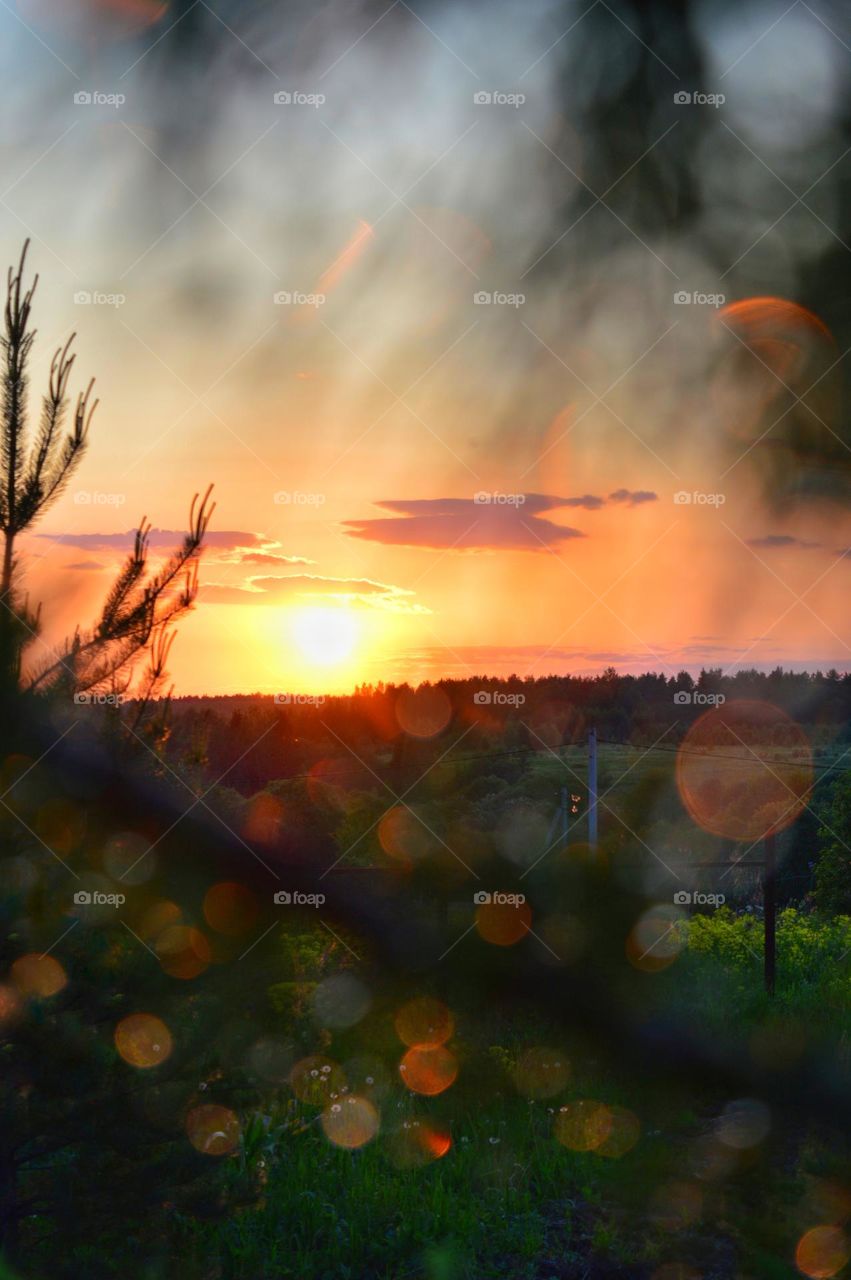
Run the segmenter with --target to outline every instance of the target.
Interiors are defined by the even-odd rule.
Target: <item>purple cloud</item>
[[[568,540],[585,536],[580,530],[541,517],[541,512],[564,506],[580,506],[590,510],[602,504],[602,500],[588,496],[580,498],[564,498],[535,494],[491,494],[478,494],[473,498],[443,498],[412,500],[385,500],[374,504],[390,512],[392,516],[344,522],[349,536],[384,544],[440,549],[473,550],[495,549],[537,551],[556,546]]]
[[[115,549],[123,552],[132,550],[136,529],[131,529],[124,532],[104,533],[38,533],[33,536],[54,541],[59,539],[66,545],[86,550]],[[205,537],[205,545],[210,548],[229,549],[244,548],[248,550],[268,547],[269,539],[255,533],[229,530],[209,530]],[[155,528],[150,531],[148,543],[152,550],[172,550],[181,544],[186,534],[186,530],[171,530]]]
[[[770,534],[759,538],[749,539],[747,545],[754,548],[771,549],[789,548],[800,549],[809,549],[820,548],[821,544],[817,542],[805,541],[790,535]]]
[[[379,501],[375,505],[393,514],[383,517],[345,521],[347,535],[382,544],[452,550],[512,550],[533,551],[548,550],[569,540],[586,536],[581,530],[546,518],[542,513],[564,508],[578,508],[594,512],[610,502],[633,505],[656,500],[656,494],[621,489],[607,499],[591,494],[570,497],[532,493],[480,493],[471,498],[441,498]]]
[[[659,500],[658,496],[655,492],[649,491],[632,491],[622,488],[615,491],[609,495],[609,501],[618,504],[623,504],[632,507]]]

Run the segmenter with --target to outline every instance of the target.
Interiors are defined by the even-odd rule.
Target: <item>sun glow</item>
[[[332,667],[349,661],[356,654],[361,636],[361,627],[353,613],[348,609],[310,606],[300,609],[292,615],[290,627],[292,637],[302,662],[321,667]]]

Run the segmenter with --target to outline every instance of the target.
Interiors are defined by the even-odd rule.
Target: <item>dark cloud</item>
[[[601,501],[589,497],[572,499],[531,494],[527,495],[486,495],[492,500],[484,501],[473,498],[444,498],[413,500],[385,500],[375,505],[394,513],[389,517],[344,522],[350,536],[387,545],[398,545],[440,549],[475,550],[496,549],[537,551],[558,545],[567,540],[585,536],[578,529],[558,524],[539,515],[543,511],[566,506],[584,506]]]
[[[658,501],[658,496],[655,492],[649,491],[631,491],[622,487],[609,495],[609,501],[618,504],[622,504],[630,506],[636,506],[651,502]]]
[[[94,570],[99,570],[104,567],[101,563],[91,560],[69,563],[64,566],[66,569],[83,571]]]
[[[771,549],[791,548],[798,549],[812,549],[821,547],[821,543],[802,540],[790,535],[772,534],[748,540],[747,545],[754,548]]]
[[[35,537],[53,541],[60,540],[66,545],[88,550],[105,549],[114,549],[124,552],[132,549],[136,529],[131,529],[124,532],[106,533],[37,533]],[[210,530],[205,537],[205,545],[211,548],[243,548],[248,549],[268,547],[269,539],[252,532],[225,530]],[[186,530],[171,530],[155,528],[151,530],[148,541],[151,550],[172,550],[181,544],[186,534]]]
[[[587,511],[595,511],[606,505],[607,499],[589,494],[568,497],[533,493],[527,494],[481,493],[472,498],[444,498],[405,500],[384,500],[374,504],[392,513],[389,517],[344,521],[349,536],[384,544],[438,549],[473,550],[512,550],[537,551],[549,549],[569,540],[586,536],[581,530],[546,518],[541,513],[562,508],[580,508]],[[656,500],[656,494],[621,489],[607,500],[630,505]]]

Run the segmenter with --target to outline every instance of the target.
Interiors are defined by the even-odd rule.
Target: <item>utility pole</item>
[[[569,819],[568,800],[568,789],[565,785],[561,790],[562,837],[565,849],[567,848],[568,842]]]
[[[597,742],[596,729],[592,728],[589,732],[588,739],[588,842],[593,854],[597,849],[598,822],[597,815]]]
[[[773,997],[775,992],[776,968],[776,860],[775,835],[773,831],[765,836],[764,845],[763,897],[764,915],[764,980],[767,993]]]

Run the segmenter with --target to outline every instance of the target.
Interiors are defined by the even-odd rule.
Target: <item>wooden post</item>
[[[764,915],[764,980],[767,993],[773,997],[775,993],[776,973],[776,859],[775,836],[773,831],[765,836],[764,847],[765,856],[763,877]]]
[[[569,821],[568,798],[568,791],[567,787],[562,787],[561,792],[562,839],[565,851],[568,845]]]

